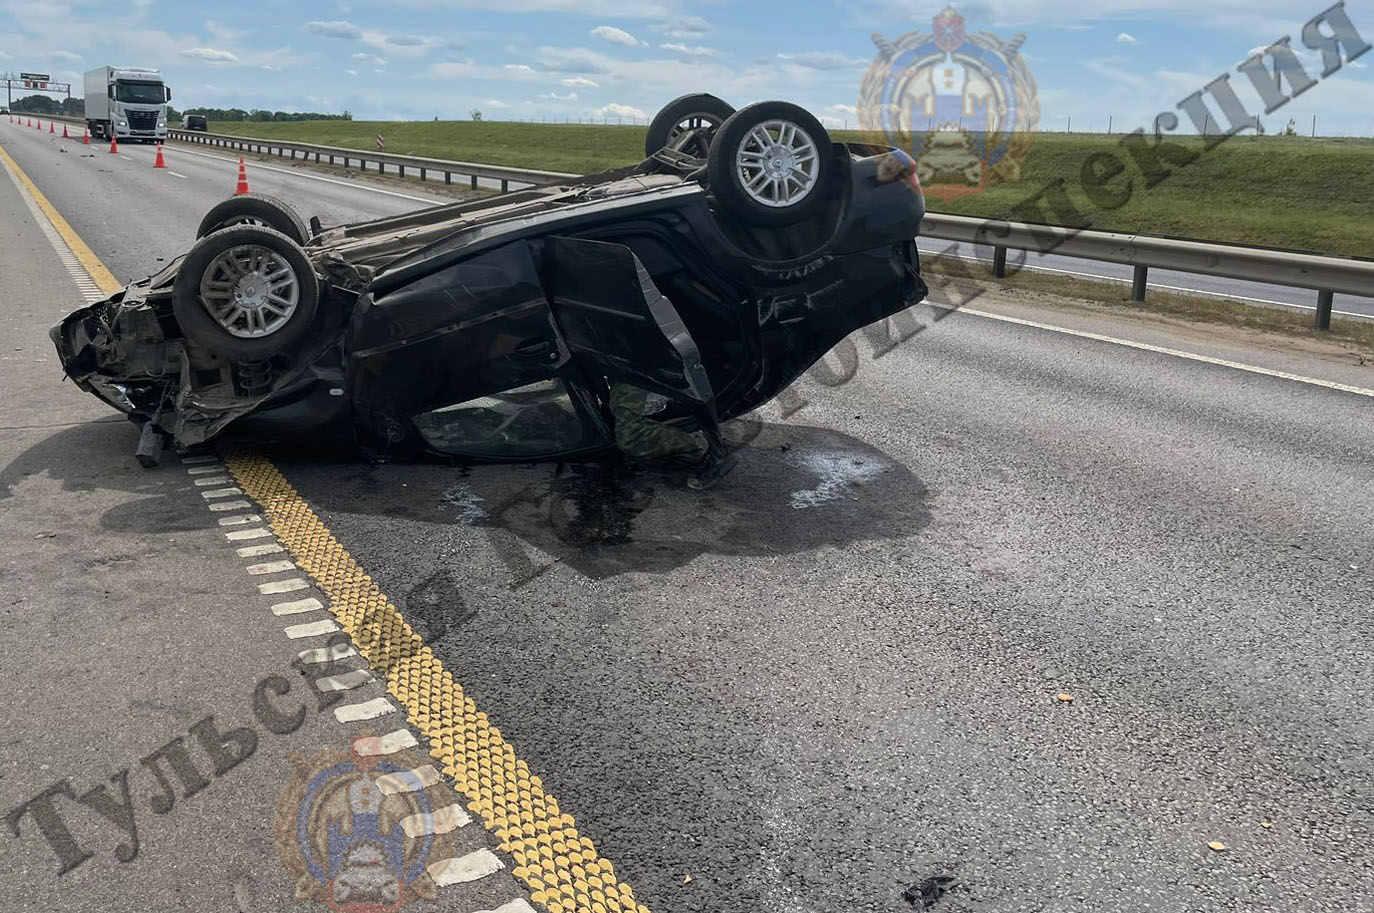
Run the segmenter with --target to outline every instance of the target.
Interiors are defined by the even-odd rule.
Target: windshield
[[[145,104],[162,104],[165,100],[165,92],[163,84],[159,82],[133,82],[119,81],[117,84],[116,97],[118,101],[126,103]]]

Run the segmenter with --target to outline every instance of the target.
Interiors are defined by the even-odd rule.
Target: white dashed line
[[[264,595],[269,595],[292,592],[308,588],[310,584],[307,580],[299,578],[265,583],[258,586],[260,592]]]
[[[229,488],[210,490],[201,492],[202,497],[208,500],[243,495],[242,490],[237,487],[229,487]],[[248,502],[239,502],[245,504]]]
[[[243,547],[236,550],[238,557],[245,558],[260,557],[266,555],[280,553],[284,551],[283,547],[277,543],[268,543],[264,544]]]
[[[258,515],[245,515],[240,516],[220,518],[217,523],[221,526],[227,526],[242,525],[250,523],[262,523],[262,518]]]
[[[398,708],[384,696],[369,701],[336,708],[334,712],[337,721],[341,723],[348,723],[359,722],[374,719],[395,712]]]
[[[174,177],[185,180],[187,176],[167,169],[167,174]]]
[[[535,909],[529,902],[522,898],[517,898],[493,910],[483,911],[475,911],[475,913],[536,913]]]
[[[209,465],[193,466],[187,469],[188,474],[193,475],[203,475],[218,472],[223,472],[224,467],[218,463],[213,465]]]
[[[226,476],[217,476],[219,477],[201,478],[193,480],[193,484],[197,487],[207,487],[217,485],[227,485],[232,484],[232,480]]]
[[[289,560],[280,560],[262,563],[251,565],[246,568],[248,574],[256,576],[297,570],[297,567],[293,561]]]
[[[441,776],[433,765],[427,764],[421,767],[382,776],[375,781],[380,791],[385,795],[392,795],[413,792],[418,792],[441,782]]]
[[[403,818],[400,823],[403,830],[410,838],[448,833],[470,823],[472,818],[456,803],[428,813],[416,813]]]
[[[500,859],[488,849],[481,849],[463,856],[440,861],[427,866],[427,871],[436,886],[443,887],[453,884],[475,881],[501,870],[504,866]]]
[[[284,632],[288,638],[293,639],[321,636],[339,631],[337,623],[332,619],[320,620],[286,627]]]
[[[373,678],[372,673],[365,669],[360,669],[333,676],[322,677],[315,682],[317,688],[322,692],[326,692],[350,690],[371,682]]]
[[[360,756],[376,756],[392,754],[402,750],[417,747],[418,743],[413,733],[408,729],[400,729],[381,736],[373,736],[354,740],[353,749]]]
[[[253,528],[255,529],[231,530],[223,533],[229,541],[242,541],[269,537],[273,535],[271,531],[264,527]]]
[[[218,463],[220,458],[216,455],[210,454],[200,454],[198,455],[189,455],[181,457],[181,462],[186,465],[196,465],[210,463]]]
[[[353,657],[358,655],[356,649],[348,644],[340,643],[321,648],[298,652],[298,659],[304,664],[319,664],[333,662]]]
[[[240,500],[241,501],[226,502],[208,505],[210,510],[216,512],[222,512],[236,510],[250,509],[254,506],[249,502]],[[208,493],[202,492],[202,496],[208,496]]]
[[[324,609],[323,604],[317,598],[311,597],[298,600],[278,603],[271,606],[271,610],[275,616],[286,616]]]

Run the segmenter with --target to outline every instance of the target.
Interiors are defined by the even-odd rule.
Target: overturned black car
[[[167,441],[184,450],[215,437],[347,447],[378,456],[431,454],[472,461],[532,461],[620,449],[633,455],[719,462],[724,451],[718,424],[770,400],[848,334],[924,298],[914,242],[925,209],[912,160],[898,150],[833,144],[817,119],[792,104],[765,101],[736,111],[712,95],[692,95],[669,104],[650,125],[644,162],[617,172],[325,230],[270,197],[234,196],[207,214],[192,250],[160,272],[66,318],[51,331],[65,370],[80,386],[123,411],[143,427],[138,456],[150,465]]]

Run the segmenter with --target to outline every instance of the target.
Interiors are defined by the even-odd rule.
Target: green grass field
[[[1080,193],[1074,198],[1096,229],[1171,235],[1360,256],[1374,256],[1374,140],[1239,136],[1203,156],[1151,190],[1138,189],[1124,207],[1110,212],[1093,208]],[[456,121],[416,122],[317,121],[213,123],[212,131],[293,140],[372,150],[378,133],[384,136],[388,152],[587,174],[630,164],[642,158],[645,127]],[[1058,178],[1076,187],[1083,161],[1092,152],[1118,150],[1119,135],[1041,134],[1022,164],[1022,179],[947,203],[931,198],[931,210],[992,218],[1012,218],[1015,207]],[[857,133],[836,132],[835,140],[861,141]],[[1200,148],[1200,141],[1181,139],[1182,144]]]

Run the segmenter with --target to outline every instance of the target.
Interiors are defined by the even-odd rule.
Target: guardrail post
[[[993,273],[995,278],[1006,278],[1006,270],[1007,248],[999,246],[994,248],[993,263]]]
[[[470,185],[471,183],[471,189],[476,190],[478,187],[478,179],[475,175],[471,177]]]
[[[507,179],[501,179],[500,186],[501,192],[504,193],[508,192],[508,183],[509,183]]]
[[[423,166],[419,170],[419,178],[421,182],[424,182],[426,178],[426,170]]]
[[[1132,300],[1139,302],[1145,301],[1148,272],[1149,267],[1138,265],[1134,267],[1132,287]]]
[[[398,173],[398,177],[404,178],[405,174],[405,168],[404,164],[397,163],[397,167]]]
[[[1333,291],[1320,290],[1318,294],[1317,307],[1314,325],[1314,329],[1326,331],[1330,329],[1331,316],[1333,303]]]

